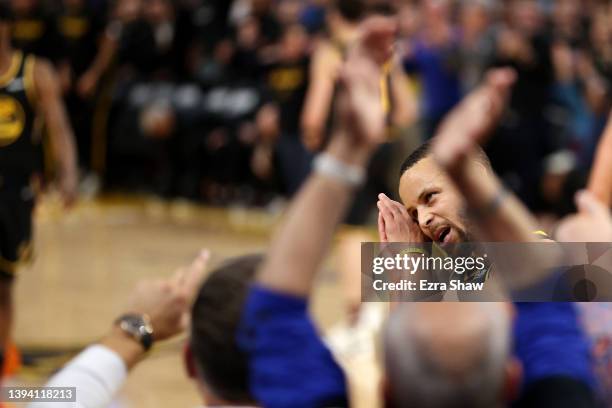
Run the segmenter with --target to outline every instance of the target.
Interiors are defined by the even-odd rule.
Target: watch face
[[[125,325],[127,330],[128,329],[138,331],[140,327],[145,325],[145,323],[142,318],[141,316],[135,315],[126,315],[121,318],[121,322]]]
[[[144,315],[128,314],[119,318],[119,327],[132,336],[143,345],[145,349],[149,349],[153,341],[153,336],[152,338],[153,331],[148,316]]]

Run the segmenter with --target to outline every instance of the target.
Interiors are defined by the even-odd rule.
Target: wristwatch
[[[146,352],[150,349],[153,343],[153,329],[149,317],[145,314],[125,314],[118,318],[115,323],[122,330],[141,344]]]

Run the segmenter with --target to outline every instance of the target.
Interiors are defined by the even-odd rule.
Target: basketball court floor
[[[11,382],[17,384],[40,385],[69,358],[84,347],[102,337],[122,310],[132,289],[140,279],[168,276],[178,267],[189,263],[202,247],[212,251],[211,268],[228,257],[264,251],[279,217],[264,212],[238,208],[226,209],[205,208],[186,203],[168,203],[146,198],[107,197],[93,201],[83,201],[67,213],[58,201],[47,196],[37,208],[35,219],[35,257],[31,263],[22,267],[17,281],[16,302],[15,342],[24,352],[26,359],[23,369]],[[113,407],[193,407],[202,405],[198,395],[184,372],[181,357],[185,337],[156,346],[149,357],[135,368]],[[340,287],[340,279],[335,271],[334,249],[319,277],[312,307],[312,312],[323,331],[337,330],[345,320],[343,291]]]

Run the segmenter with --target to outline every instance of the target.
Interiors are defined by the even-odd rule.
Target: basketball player
[[[301,118],[302,140],[307,149],[314,152],[323,150],[329,141],[325,138],[335,119],[331,108],[337,95],[337,81],[340,69],[349,51],[360,34],[360,23],[371,16],[385,17],[389,26],[397,30],[398,22],[395,8],[389,0],[335,0],[330,3],[327,17],[328,29],[328,36],[315,46],[310,67],[310,81]],[[389,182],[390,165],[395,159],[395,150],[402,149],[403,143],[408,142],[405,137],[406,132],[416,119],[416,104],[407,86],[407,78],[397,57],[394,53],[385,64],[378,79],[380,92],[379,99],[385,112],[386,130],[386,142],[399,141],[397,145],[382,144],[368,166],[368,176],[365,184],[359,192],[347,216],[346,222],[355,225],[364,224],[375,205],[374,197],[377,191],[391,191],[392,187]]]
[[[464,242],[477,238],[488,241],[525,242],[539,242],[541,234],[535,233],[536,221],[518,199],[506,191],[492,171],[486,155],[476,144],[483,140],[503,111],[515,74],[504,69],[491,72],[480,90],[471,94],[445,118],[432,142],[419,148],[402,165],[399,188],[402,204],[381,195],[379,199],[379,231],[382,241],[413,242],[435,241],[443,245]],[[547,406],[594,406],[592,385],[594,381],[590,361],[588,342],[579,324],[574,304],[559,302],[522,303],[515,303],[517,318],[514,329],[515,353],[523,365],[525,387],[519,406],[531,406],[539,398],[548,402]],[[537,262],[537,253],[529,253],[527,245],[524,256],[526,262]],[[372,105],[377,102],[373,97],[368,103],[363,97],[360,102]],[[568,403],[568,396],[576,399]],[[467,216],[469,207],[471,216]]]
[[[329,125],[332,104],[336,91],[336,79],[349,49],[359,36],[359,24],[369,15],[384,15],[389,17],[389,25],[396,25],[395,10],[387,1],[377,1],[372,4],[364,0],[336,0],[331,3],[328,19],[328,38],[321,40],[314,49],[311,67],[311,82],[308,90],[302,117],[303,140],[307,148],[314,151],[321,150],[326,143],[324,136]],[[416,114],[416,104],[412,99],[406,88],[407,79],[400,64],[393,57],[385,64],[380,80],[380,97],[385,111],[388,128],[390,135],[408,126],[414,121]]]
[[[0,3],[0,364],[4,368],[4,351],[9,335],[12,317],[12,292],[13,282],[20,261],[24,260],[31,254],[30,245],[32,223],[31,219],[35,196],[32,185],[33,177],[41,168],[42,152],[39,130],[39,119],[43,120],[49,132],[54,161],[57,166],[57,184],[67,206],[74,202],[77,181],[75,149],[72,132],[68,124],[57,79],[50,63],[45,60],[11,49],[11,11],[5,3]]]

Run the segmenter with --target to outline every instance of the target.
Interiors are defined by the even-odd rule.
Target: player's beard
[[[458,215],[466,229],[462,229],[457,226],[455,226],[457,232],[459,236],[461,243],[473,242],[475,226],[468,216],[466,208],[462,208],[459,212]]]

